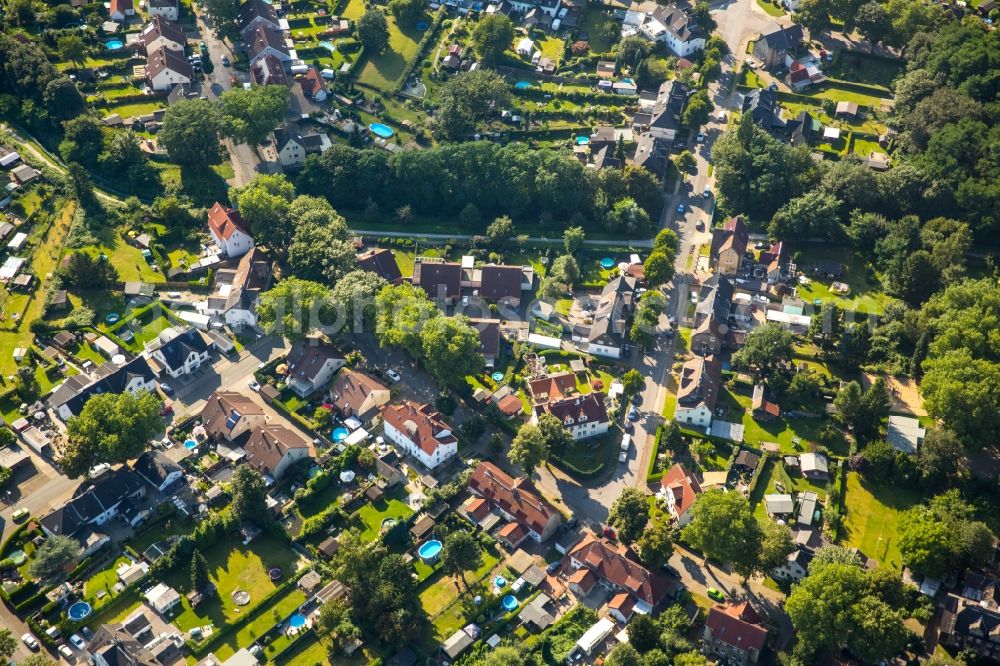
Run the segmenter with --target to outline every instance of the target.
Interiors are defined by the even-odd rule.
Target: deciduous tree
[[[266,508],[266,496],[267,492],[265,480],[259,471],[248,465],[239,465],[232,478],[230,490],[232,500],[230,506],[235,517],[239,520],[264,515]]]
[[[660,521],[655,521],[652,526],[643,531],[641,536],[635,544],[639,556],[643,563],[651,569],[657,569],[666,564],[673,550],[673,531],[667,523]]]
[[[521,426],[513,440],[507,456],[512,462],[521,466],[526,476],[531,477],[537,467],[547,460],[549,452],[543,433],[537,426],[527,423]]]
[[[748,500],[740,494],[713,490],[700,495],[692,510],[692,520],[681,532],[686,542],[703,553],[706,558],[712,558],[732,563],[734,570],[746,578],[755,571],[758,564],[762,538],[759,524],[754,516]]]
[[[67,569],[76,563],[80,549],[80,544],[70,537],[63,535],[54,535],[47,538],[35,552],[30,561],[28,571],[34,577],[39,579],[46,585],[54,585],[65,580],[68,573]]]
[[[422,357],[429,372],[440,382],[449,386],[458,387],[465,383],[465,377],[474,369],[483,367],[485,361],[479,350],[480,345],[478,332],[470,326],[465,316],[456,317],[436,317],[428,321],[423,327],[421,333],[421,345]]]
[[[286,85],[266,85],[247,88],[237,87],[226,91],[220,96],[219,101],[223,133],[237,142],[254,146],[265,142],[275,128],[282,122],[289,106],[290,92]]]
[[[753,329],[746,337],[744,346],[734,354],[732,360],[733,366],[750,372],[754,377],[759,379],[768,376],[780,368],[790,363],[792,358],[794,338],[792,334],[784,329],[777,323],[769,323]]]
[[[456,578],[456,587],[461,582],[466,583],[464,574],[468,571],[474,571],[482,565],[482,550],[472,534],[464,530],[454,530],[445,537],[442,548],[440,561],[443,570]]]
[[[501,13],[495,13],[482,18],[476,24],[472,32],[472,42],[474,50],[482,63],[488,66],[495,63],[511,45],[514,35],[514,27],[509,18]]]
[[[98,463],[120,463],[137,457],[147,449],[149,442],[164,430],[164,422],[160,413],[161,403],[156,395],[148,392],[130,393],[121,394],[107,393],[94,395],[85,404],[79,415],[70,418],[67,424],[67,444],[60,462],[63,473],[72,478],[81,477]]]
[[[647,495],[636,488],[626,487],[612,505],[609,515],[608,523],[615,527],[621,540],[628,544],[637,541],[648,521],[649,505]]]
[[[294,341],[301,339],[314,331],[330,326],[336,326],[337,322],[333,309],[329,289],[320,283],[289,277],[282,280],[261,296],[257,311],[259,324],[263,329]]]
[[[376,54],[382,53],[389,45],[389,35],[388,22],[384,12],[378,6],[368,8],[358,21],[356,27],[359,40],[369,52]]]
[[[258,242],[272,246],[275,251],[283,254],[294,236],[294,227],[292,221],[292,203],[295,196],[294,187],[283,174],[259,174],[246,184],[230,190],[230,198],[246,222],[250,224],[253,235]]]
[[[479,122],[490,117],[509,104],[511,96],[508,86],[502,77],[491,71],[484,69],[479,69],[458,74],[449,79],[440,90],[438,99],[439,105],[438,126],[443,136],[449,139],[458,139],[470,134]]]
[[[220,154],[219,136],[222,126],[218,108],[212,101],[197,99],[188,99],[169,106],[164,115],[161,127],[157,135],[158,140],[167,152],[172,161],[188,166],[204,166],[218,162]]]

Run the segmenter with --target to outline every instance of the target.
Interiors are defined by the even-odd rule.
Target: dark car
[[[679,578],[680,574],[678,570],[674,567],[669,564],[664,564],[662,568],[668,574],[675,577]]]
[[[561,561],[558,560],[551,563],[547,566],[546,571],[549,575],[553,574],[560,569],[561,565]]]
[[[231,64],[230,60],[227,55],[223,55],[221,61],[224,67],[229,67]]]

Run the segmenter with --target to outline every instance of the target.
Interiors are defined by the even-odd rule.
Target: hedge
[[[770,461],[773,455],[769,452],[764,452],[759,463],[753,472],[751,479],[748,485],[747,493],[752,495],[764,468]]]
[[[646,477],[647,484],[657,482],[661,480],[664,472],[654,472],[663,434],[665,428],[662,424],[657,427],[656,434],[654,440]]]

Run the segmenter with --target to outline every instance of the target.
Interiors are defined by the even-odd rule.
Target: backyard
[[[354,518],[360,522],[362,527],[361,538],[366,542],[374,541],[379,535],[383,527],[383,522],[390,519],[397,520],[406,520],[414,511],[397,496],[386,495],[375,503],[367,503],[354,514]]]
[[[905,66],[902,61],[894,61],[858,52],[842,51],[838,53],[833,62],[827,66],[826,72],[831,78],[889,88]]]
[[[848,249],[833,247],[803,246],[796,256],[796,260],[799,270],[809,274],[808,267],[824,260],[836,261],[845,264],[845,272],[839,281],[847,284],[848,290],[846,294],[836,294],[831,289],[831,282],[825,278],[813,279],[807,284],[798,284],[798,294],[805,302],[825,301],[833,301],[842,309],[856,312],[878,314],[884,310],[885,305],[890,299],[881,289],[877,276],[873,275],[857,256]]]
[[[886,485],[870,485],[856,471],[847,474],[844,502],[846,509],[840,535],[842,545],[856,547],[866,555],[896,569],[902,569],[902,561],[896,538],[901,513],[919,502],[920,493]]]
[[[744,427],[744,441],[754,447],[766,442],[778,443],[783,453],[799,453],[808,450],[808,442],[814,441],[825,423],[824,418],[777,418],[770,421],[757,421],[752,416],[752,401],[751,388],[745,385],[739,385],[736,393],[725,391],[720,397],[727,412],[723,419],[732,422],[741,422]],[[833,452],[839,455],[847,455],[847,449]]]
[[[760,518],[768,518],[762,497],[769,494],[789,494],[796,495],[804,491],[811,491],[816,493],[821,504],[825,501],[827,490],[827,483],[810,480],[797,473],[789,474],[786,470],[781,458],[768,456],[761,464],[765,466],[761,471],[756,485],[750,499],[756,515]],[[775,483],[781,483],[783,490],[778,490]]]
[[[408,64],[417,54],[418,44],[423,34],[416,25],[398,26],[396,18],[387,12],[389,35],[389,46],[382,54],[366,54],[366,61],[362,67],[358,79],[359,83],[386,92],[391,91],[400,80]],[[365,8],[364,0],[351,0],[343,13],[344,18],[355,20],[364,14]]]

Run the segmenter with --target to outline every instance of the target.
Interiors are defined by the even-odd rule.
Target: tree
[[[645,278],[650,287],[655,287],[669,282],[674,276],[674,258],[664,250],[653,250],[646,258],[643,264]]]
[[[642,662],[639,654],[635,647],[629,642],[617,644],[607,657],[604,662],[606,666],[642,666]]]
[[[332,304],[329,290],[321,284],[289,276],[261,295],[257,310],[259,326],[270,333],[276,333],[292,341],[300,340],[312,332],[336,324],[332,311]]]
[[[817,190],[813,190],[786,203],[774,215],[768,227],[769,235],[773,238],[787,238],[791,237],[835,239],[841,235],[842,231],[839,223],[841,202],[829,194]]]
[[[541,431],[545,446],[547,451],[551,454],[561,455],[572,442],[572,438],[559,418],[549,413],[545,413],[537,418],[537,427]]]
[[[762,574],[769,572],[778,567],[787,563],[788,555],[795,551],[796,547],[790,530],[787,526],[768,519],[762,519],[758,521],[761,533],[761,549],[755,569]]]
[[[238,87],[223,92],[219,99],[222,133],[236,142],[254,146],[264,143],[274,130],[283,120],[289,106],[290,92],[286,85],[265,85],[248,88]]]
[[[294,228],[292,220],[292,204],[295,193],[294,187],[283,174],[259,174],[243,186],[230,189],[230,198],[244,219],[248,223],[257,242],[266,244],[281,252],[290,244],[294,235]],[[322,201],[314,197],[308,197],[311,202]]]
[[[18,662],[17,666],[58,666],[56,662],[49,658],[47,654],[31,654],[26,658]]]
[[[106,289],[118,280],[119,275],[117,270],[110,261],[99,255],[93,255],[84,251],[77,251],[67,256],[65,265],[59,270],[65,285],[79,289]]]
[[[938,426],[928,429],[919,450],[916,462],[924,482],[931,486],[939,486],[958,472],[961,461],[964,456],[964,449],[956,434],[947,428]]]
[[[430,320],[441,316],[441,312],[421,288],[408,283],[397,285],[391,285],[381,289],[376,298],[376,336],[381,347],[394,346],[403,348],[414,358],[420,358],[423,353],[422,329]]]
[[[464,530],[454,530],[445,537],[442,546],[440,561],[443,570],[456,578],[456,587],[460,582],[465,583],[465,572],[474,571],[482,565],[482,550],[472,534]]]
[[[631,234],[640,234],[648,232],[651,227],[650,214],[631,197],[625,197],[615,202],[606,216],[606,227],[612,232],[623,232]]]
[[[661,445],[671,452],[677,455],[683,452],[687,445],[680,427],[678,423],[674,420],[670,420],[665,424],[661,439]]]
[[[438,99],[439,105],[438,127],[445,138],[452,139],[460,139],[471,133],[477,124],[509,105],[511,97],[509,88],[505,80],[494,72],[484,69],[479,69],[472,71],[459,73],[449,79],[441,88]]]
[[[955,535],[929,509],[917,507],[906,512],[897,529],[897,543],[904,563],[917,573],[940,578],[946,573],[953,548]]]
[[[11,0],[8,4],[8,10],[13,19],[14,23],[19,26],[24,27],[33,25],[36,17],[32,0]]]
[[[234,516],[239,520],[263,515],[266,510],[266,497],[267,493],[265,480],[259,471],[248,465],[239,465],[236,470],[231,481],[230,493],[232,498],[230,506]]]
[[[428,321],[421,331],[422,356],[429,372],[442,384],[458,387],[465,384],[465,378],[471,368],[481,368],[485,361],[479,350],[480,344],[478,332],[470,326],[465,316],[456,317],[436,317]]]
[[[4,628],[0,628],[0,662],[8,663],[17,649],[18,645],[18,641],[15,637],[10,629]]]
[[[746,337],[744,346],[733,354],[732,360],[733,366],[739,369],[749,371],[757,380],[769,376],[780,368],[791,363],[794,340],[794,336],[776,323],[768,323],[751,330]]]
[[[480,61],[487,66],[495,64],[511,44],[514,37],[514,26],[508,17],[500,13],[487,15],[477,22],[472,32],[472,42],[473,48]]]
[[[868,40],[875,43],[882,41],[892,31],[892,22],[883,5],[878,2],[867,2],[858,8],[855,18],[855,24],[861,34]]]
[[[74,82],[66,76],[59,76],[48,82],[44,89],[43,96],[43,101],[50,114],[60,119],[67,119],[72,118],[82,113],[85,107],[84,99]]]
[[[339,237],[334,227],[314,224],[300,224],[295,227],[295,231],[292,243],[288,247],[288,260],[289,266],[297,277],[308,280],[335,283],[346,274],[357,267],[356,252],[353,244]]]
[[[85,207],[92,205],[95,199],[94,194],[94,185],[86,168],[79,164],[75,163],[71,163],[67,165],[67,175],[75,196],[81,203]]]
[[[563,241],[564,249],[567,255],[575,255],[578,250],[583,246],[586,236],[584,229],[578,225],[565,228],[563,236]]]
[[[147,449],[149,441],[163,432],[164,422],[160,413],[161,403],[156,395],[148,392],[130,393],[107,393],[94,395],[85,404],[79,415],[70,418],[67,424],[67,444],[60,462],[63,473],[72,478],[81,477],[95,465],[101,463],[120,463],[137,457]]]
[[[647,495],[636,488],[626,486],[611,507],[608,522],[617,529],[620,539],[626,543],[634,543],[641,536],[648,519],[649,507]]]
[[[208,588],[210,581],[208,565],[207,561],[201,552],[196,548],[192,554],[191,559],[191,586],[193,591],[200,592]]]
[[[509,216],[502,216],[497,218],[487,226],[486,234],[487,238],[490,243],[495,246],[500,246],[510,239],[514,234],[514,228],[512,220]]]
[[[647,614],[637,614],[627,626],[626,628],[629,638],[629,643],[637,650],[644,653],[655,648],[658,644],[660,630],[655,620]]]
[[[918,307],[937,291],[940,284],[940,273],[934,265],[930,253],[925,250],[919,250],[906,257],[903,263],[902,270],[895,278],[898,295],[911,306]]]
[[[862,400],[863,394],[859,383],[855,381],[851,381],[844,385],[838,393],[834,400],[834,405],[837,410],[838,419],[846,426],[851,427],[856,421],[862,409]]]
[[[709,97],[707,90],[701,89],[689,97],[682,114],[682,123],[690,129],[695,130],[699,129],[708,122],[713,108],[713,105]]]
[[[659,250],[674,256],[680,247],[680,240],[676,233],[670,229],[665,228],[660,230],[654,238],[653,247],[654,251]]]
[[[47,538],[35,552],[30,562],[28,570],[31,576],[42,581],[44,585],[52,585],[65,581],[67,574],[67,569],[76,562],[80,549],[80,544],[70,537],[63,535],[54,535]]]
[[[78,66],[86,60],[86,48],[83,40],[79,35],[69,34],[58,38],[56,42],[56,48],[60,55],[63,59],[72,62]]]
[[[697,651],[691,651],[676,655],[673,662],[673,666],[709,666],[709,663],[706,657]]]
[[[627,395],[635,395],[639,393],[644,386],[644,380],[642,376],[637,370],[633,368],[625,372],[621,379],[623,385],[624,393]]]
[[[580,271],[576,261],[571,255],[562,255],[554,260],[547,273],[547,277],[565,288],[571,288],[574,283],[579,279]]]
[[[635,343],[644,346],[652,344],[654,340],[654,336],[660,317],[666,309],[667,303],[666,298],[659,290],[652,290],[642,295],[635,313],[631,329],[630,336]]]
[[[700,495],[692,510],[692,521],[683,529],[682,536],[686,542],[703,553],[705,557],[731,562],[735,571],[746,578],[755,570],[758,564],[762,537],[759,524],[754,516],[748,500],[740,494],[714,490]]]
[[[697,163],[690,151],[684,150],[677,155],[674,159],[677,170],[683,174],[692,174],[697,172]]]
[[[369,322],[374,321],[376,309],[375,302],[378,293],[389,284],[384,278],[374,272],[358,269],[347,273],[338,280],[331,291],[331,300],[337,307],[346,309],[346,325],[360,326],[361,318]]]
[[[398,25],[406,25],[415,23],[424,15],[425,7],[425,3],[420,0],[390,0],[389,5],[390,12],[396,19]]]
[[[462,210],[459,215],[459,221],[465,229],[479,229],[482,219],[481,213],[476,205],[472,203],[468,203]]]
[[[203,6],[210,15],[215,23],[217,34],[234,38],[238,35],[237,28],[237,20],[241,3],[239,0],[204,0]]]
[[[353,623],[350,617],[351,609],[344,599],[335,599],[323,604],[319,610],[316,629],[324,643],[330,652],[336,655],[342,655],[349,646],[360,637],[360,631]]]
[[[636,543],[636,549],[640,559],[649,569],[657,569],[666,564],[673,550],[673,532],[669,525],[661,521],[654,521],[653,525],[645,530]]]
[[[145,176],[145,170],[147,158],[140,145],[139,138],[133,130],[129,129],[114,132],[107,144],[106,150],[100,157],[101,163],[114,173],[124,173],[129,177],[131,183],[133,173],[137,174],[136,182],[140,182]]]
[[[800,371],[793,376],[784,393],[783,404],[786,409],[806,409],[813,403],[821,399],[823,384],[818,373],[810,371]]]
[[[829,0],[803,0],[799,7],[798,11],[792,15],[793,21],[808,29],[811,36],[818,37],[819,33],[829,27],[830,23],[830,4]]]
[[[212,101],[197,99],[186,99],[169,106],[164,115],[161,127],[157,135],[160,143],[166,150],[172,161],[191,167],[213,164],[218,161],[220,153],[219,137],[222,125],[218,108]]]
[[[356,28],[359,40],[368,51],[375,54],[381,54],[389,45],[389,32],[387,19],[383,11],[377,7],[371,7],[358,19]]]
[[[82,115],[67,121],[63,124],[64,130],[63,140],[59,143],[59,154],[66,163],[75,162],[88,166],[96,164],[99,155],[103,147],[103,134],[101,126],[97,119],[89,115]]]
[[[510,461],[521,466],[526,476],[531,477],[537,467],[547,460],[549,452],[543,433],[537,426],[527,423],[520,427],[507,454]]]

